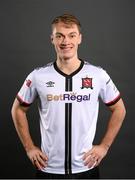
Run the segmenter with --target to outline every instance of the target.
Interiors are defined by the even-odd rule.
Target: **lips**
[[[73,48],[71,47],[65,47],[61,46],[60,49],[65,51],[69,51]]]

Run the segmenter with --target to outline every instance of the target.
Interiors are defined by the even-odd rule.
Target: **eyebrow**
[[[65,36],[65,35],[59,32],[54,33],[57,35],[60,35]],[[72,33],[68,33],[71,34],[78,34],[75,32],[70,32]]]

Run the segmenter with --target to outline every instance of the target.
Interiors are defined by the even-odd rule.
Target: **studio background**
[[[50,41],[51,25],[53,18],[66,12],[72,13],[80,19],[82,25],[83,41],[79,49],[79,57],[97,66],[101,66],[106,69],[120,91],[127,109],[127,113],[125,121],[120,131],[107,156],[102,162],[100,166],[101,178],[135,178],[135,142],[134,144],[135,132],[134,105],[135,90],[134,79],[134,70],[135,64],[134,60],[135,54],[134,40],[135,36],[135,26],[134,21],[135,1],[131,0],[74,0],[70,1],[62,0],[1,0],[0,3],[0,84],[0,142],[0,178],[34,178],[34,169],[26,154],[14,128],[11,116],[11,110],[12,104],[16,95],[27,75],[36,67],[42,66],[51,61],[55,61],[55,53]],[[34,103],[28,114],[31,134],[36,144],[39,144],[40,140],[39,135],[38,114],[36,109],[36,103]],[[102,137],[105,130],[109,114],[105,105],[101,102],[100,112],[98,121],[97,132],[95,143],[98,143]]]

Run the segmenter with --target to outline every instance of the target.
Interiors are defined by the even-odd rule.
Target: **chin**
[[[69,60],[74,57],[72,56],[65,56],[67,55],[60,57],[65,60]]]

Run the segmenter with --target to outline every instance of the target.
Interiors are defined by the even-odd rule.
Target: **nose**
[[[62,44],[66,45],[66,43],[67,45],[69,41],[67,36],[64,36],[63,39]]]

